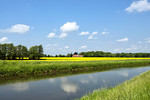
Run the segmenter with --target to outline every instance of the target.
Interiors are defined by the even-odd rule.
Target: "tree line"
[[[83,52],[79,53],[79,55],[83,55],[85,57],[150,57],[150,53],[113,53],[109,52],[97,51],[90,51],[88,52]]]
[[[61,55],[63,54],[55,55],[55,56],[43,54],[43,49],[42,45],[38,45],[30,47],[28,51],[27,47],[22,45],[14,46],[13,43],[8,43],[10,44],[4,43],[6,44],[0,44],[0,59],[5,60],[10,60],[21,59],[25,59],[25,57],[28,57],[30,59],[40,59],[40,57],[72,57],[74,55],[83,55],[83,57],[150,57],[150,53],[113,53],[109,52],[97,51],[79,52],[81,53],[76,52],[72,53],[68,53],[67,55]]]
[[[72,53],[68,53],[67,55],[63,55],[61,54],[53,56],[51,55],[43,55],[46,57],[72,57],[74,55],[83,55],[83,57],[150,57],[150,53],[113,53],[109,52],[97,51],[90,51],[86,52],[79,52],[81,53],[76,52]]]
[[[32,46],[28,51],[27,47],[22,45],[14,46],[13,43],[8,43],[10,44],[4,43],[6,44],[0,44],[0,59],[5,60],[10,60],[21,59],[25,59],[25,57],[29,57],[29,59],[41,59],[39,58],[43,56],[43,49],[42,45],[36,46],[38,45],[34,46]]]

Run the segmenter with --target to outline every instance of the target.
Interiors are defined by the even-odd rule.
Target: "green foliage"
[[[82,52],[78,54],[85,56],[83,57],[150,57],[150,53],[114,53],[114,54],[109,52],[97,51],[91,51],[87,52]]]
[[[37,46],[36,44],[36,46],[32,46],[29,50],[29,59],[41,59],[39,58],[43,56],[43,49],[42,45]]]
[[[15,46],[11,43],[9,44],[0,44],[0,59],[5,60],[9,60],[13,59],[14,60],[18,57],[20,59],[24,59],[24,57],[30,57],[32,59],[38,59],[43,56],[43,49],[42,45],[36,46],[31,47],[29,51],[29,53],[27,47],[22,45]]]

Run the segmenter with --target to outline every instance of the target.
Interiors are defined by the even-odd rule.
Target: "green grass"
[[[35,76],[53,75],[66,74],[78,73],[94,71],[102,71],[117,68],[127,68],[132,67],[143,66],[150,65],[150,60],[132,60],[114,61],[74,61],[66,62],[68,61],[57,62],[39,61],[4,61],[0,60],[0,79],[9,79],[18,77],[20,78],[32,76],[34,77]]]
[[[150,100],[150,71],[149,71],[147,72],[146,72],[138,76],[134,77],[134,78],[119,85],[113,88],[107,89],[97,90],[93,91],[93,93],[82,97],[80,100]]]

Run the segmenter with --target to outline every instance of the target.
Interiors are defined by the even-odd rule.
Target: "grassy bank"
[[[94,93],[85,96],[80,99],[81,100],[149,100],[150,98],[150,71],[149,71],[147,72],[146,72],[138,76],[134,77],[134,78],[119,85],[113,88],[108,89],[96,90],[92,92]]]
[[[36,76],[53,75],[66,74],[77,73],[81,73],[87,71],[95,71],[93,70],[100,71],[107,70],[117,68],[128,67],[132,67],[143,66],[150,65],[150,60],[133,60],[109,61],[68,61],[55,62],[49,61],[13,61],[2,61],[1,59],[0,64],[0,77],[1,81],[3,79],[19,78],[27,77],[32,76]]]

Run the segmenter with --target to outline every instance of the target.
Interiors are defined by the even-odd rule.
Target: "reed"
[[[33,76],[53,75],[63,74],[84,72],[88,71],[100,71],[112,69],[117,68],[122,68],[142,66],[150,65],[150,60],[118,60],[112,61],[114,60],[108,61],[44,61],[44,62],[39,60],[37,61],[30,61],[26,60],[22,61],[20,60],[8,61],[0,60],[0,79],[10,79],[16,77],[20,77],[20,78],[24,77]]]

